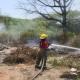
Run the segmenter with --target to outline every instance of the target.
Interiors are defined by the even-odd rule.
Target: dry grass
[[[80,55],[70,55],[68,56],[59,56],[61,57],[57,56],[59,57],[56,56],[50,57],[48,61],[48,63],[52,64],[53,68],[55,66],[63,66],[71,68],[71,67],[75,67],[79,69],[80,69]]]
[[[37,50],[36,48],[35,50],[33,49],[28,47],[22,46],[23,47],[18,47],[16,51],[12,53],[4,59],[4,63],[11,63],[9,64],[16,63],[31,63],[29,62],[34,63],[35,58],[36,60],[36,55],[38,51]]]

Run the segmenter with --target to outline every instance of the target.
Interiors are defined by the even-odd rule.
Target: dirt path
[[[62,70],[64,69],[51,69],[49,70],[48,70],[42,73],[43,74],[34,80],[65,80],[61,78],[60,77],[63,73],[63,72],[68,70],[66,69]]]
[[[38,72],[34,70],[34,65],[32,65],[20,64],[13,66],[8,66],[4,64],[3,66],[3,64],[1,65],[0,66],[0,80],[31,80],[33,76]],[[69,69],[63,68],[54,68],[47,70],[43,72],[40,76],[39,76],[34,80],[64,80],[60,78],[60,75],[64,74],[62,73],[64,72],[68,70]]]

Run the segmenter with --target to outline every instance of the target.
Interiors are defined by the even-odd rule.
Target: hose
[[[41,68],[40,71],[30,80],[35,80],[35,78],[39,76],[43,71],[44,65],[44,61],[45,61],[43,57],[42,62]]]

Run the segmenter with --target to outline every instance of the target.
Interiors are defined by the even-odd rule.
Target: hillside
[[[62,28],[59,24],[58,26],[56,21],[48,21],[41,17],[30,20],[28,19],[23,19],[13,18],[6,16],[0,16],[0,22],[5,24],[5,26],[6,26],[4,31],[2,33],[0,30],[0,35],[6,34],[12,37],[17,39],[21,37],[21,38],[26,39],[34,39],[38,38],[40,33],[43,32],[47,33],[48,34],[50,39],[53,39],[55,37],[60,37],[58,36],[62,37],[60,36],[62,32]],[[68,14],[67,19],[68,21],[67,26],[68,24],[67,28],[68,34],[69,32],[68,36],[70,36],[70,37],[75,35],[79,33],[80,31],[79,24],[80,26],[80,17],[79,19],[80,14],[79,14],[80,12],[76,11],[76,12],[74,11],[72,11]],[[53,16],[60,18],[57,14],[53,14]]]
[[[6,34],[18,37],[21,35],[19,34],[25,34],[23,33],[28,34],[28,32],[30,37],[33,33],[35,35],[32,37],[35,37],[39,35],[41,31],[42,32],[46,32],[49,36],[49,37],[53,37],[59,33],[57,32],[61,32],[56,29],[58,29],[54,24],[53,26],[49,24],[50,23],[42,18],[37,18],[32,20],[24,19],[20,19],[16,18],[6,17],[2,16],[1,19],[1,23],[4,23],[6,27],[4,28],[6,28],[5,31],[1,32],[2,33],[8,33]]]

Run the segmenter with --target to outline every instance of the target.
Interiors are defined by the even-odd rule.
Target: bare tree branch
[[[38,0],[39,2],[46,6],[51,7],[55,7],[53,5],[49,5],[45,3],[40,0]]]
[[[50,20],[54,20],[59,22],[62,23],[61,20],[50,17],[49,17],[42,13],[38,11],[36,12],[46,19]]]
[[[26,0],[26,2],[29,1],[29,4],[27,5],[30,5],[30,9],[28,6],[26,8],[24,4],[21,5],[24,5],[20,7],[23,7],[19,9],[22,9],[31,14],[34,13],[36,13],[40,15],[46,19],[49,20],[58,21],[62,24],[63,28],[67,27],[66,22],[67,21],[66,18],[68,13],[69,13],[71,6],[73,0],[44,0],[46,1],[42,0]],[[61,21],[58,17],[58,19],[51,15],[51,13],[47,10],[51,9],[52,11],[53,12],[54,12],[59,15],[60,15],[61,20],[62,19]],[[51,3],[47,1],[53,1]]]
[[[71,1],[65,6],[67,7],[71,5],[69,4],[71,4],[73,0],[69,0]]]

